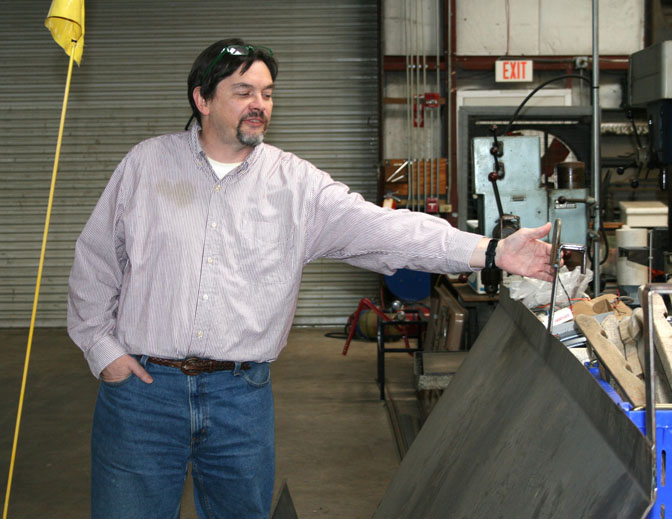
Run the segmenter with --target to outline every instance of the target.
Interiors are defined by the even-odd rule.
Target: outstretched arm
[[[498,243],[495,258],[495,265],[505,271],[512,274],[518,274],[548,281],[552,281],[553,271],[550,261],[551,245],[539,240],[550,233],[552,223],[548,223],[543,226],[531,229],[525,228],[519,230]],[[484,236],[478,244],[471,257],[470,266],[474,268],[481,268],[485,266],[485,252],[490,239]]]

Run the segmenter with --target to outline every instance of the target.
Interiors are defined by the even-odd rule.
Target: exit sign
[[[532,60],[497,60],[495,64],[497,82],[531,82],[533,79],[533,64]]]

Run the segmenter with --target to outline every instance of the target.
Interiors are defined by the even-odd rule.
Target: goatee
[[[264,134],[263,132],[256,134],[251,134],[243,133],[239,127],[237,131],[237,138],[240,143],[246,146],[250,146],[254,147],[262,143],[264,139]]]
[[[267,126],[267,121],[265,116],[261,113],[253,112],[240,121],[237,127],[237,138],[240,143],[246,146],[257,146],[263,142]],[[264,127],[262,131],[258,133],[247,133],[243,132],[242,127],[244,121],[249,118],[262,118],[264,122]]]

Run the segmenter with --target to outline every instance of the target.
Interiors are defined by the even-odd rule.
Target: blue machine
[[[505,213],[518,216],[520,220],[520,227],[534,228],[559,218],[563,221],[563,240],[571,244],[587,245],[587,206],[577,200],[587,200],[589,192],[586,187],[567,189],[555,189],[542,184],[540,149],[540,138],[536,136],[515,136],[498,138],[503,153],[498,160],[503,167],[504,175],[497,183],[502,205]],[[494,140],[489,137],[473,138],[474,190],[479,200],[479,232],[492,237],[499,220],[499,213],[489,173],[493,170],[493,158],[491,152]],[[564,198],[570,201],[561,202]]]
[[[393,275],[389,276],[385,276],[385,282],[388,289],[395,297],[404,302],[416,302],[429,297],[431,290],[431,275],[425,272],[415,271],[407,269],[400,269]]]

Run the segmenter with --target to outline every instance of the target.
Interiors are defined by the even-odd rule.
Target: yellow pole
[[[11,454],[7,487],[3,515],[3,519],[7,519],[18,440],[28,371],[38,303],[44,261],[54,193],[66,113],[75,52],[76,40],[73,39],[67,76],[59,130],[46,215],[36,283],[24,367],[15,428],[14,439]]]

